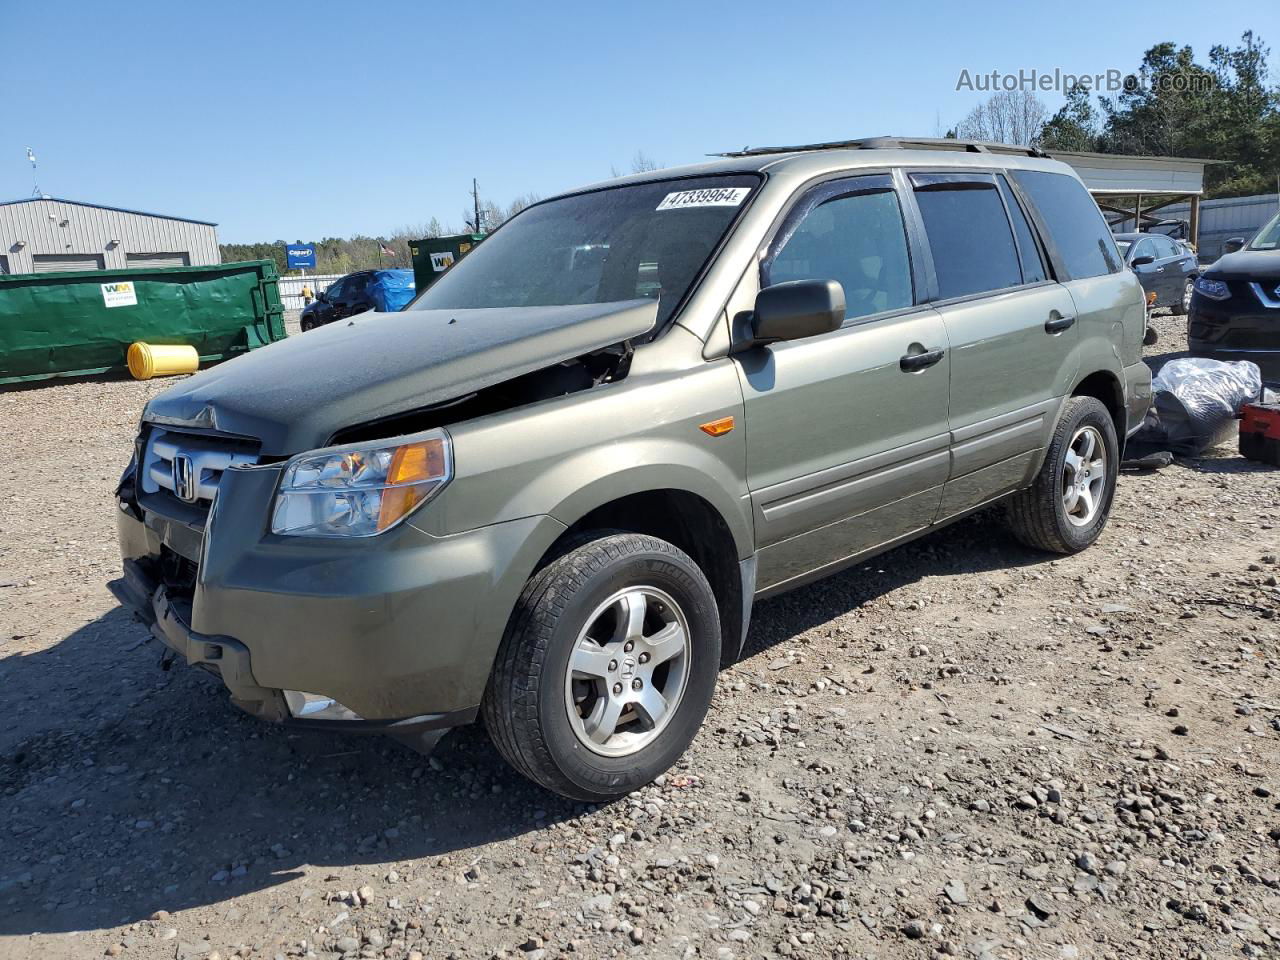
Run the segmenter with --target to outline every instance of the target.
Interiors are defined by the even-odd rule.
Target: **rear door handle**
[[[1068,329],[1075,323],[1076,319],[1074,316],[1061,316],[1051,318],[1045,322],[1044,328],[1047,333],[1056,334],[1064,331]]]
[[[900,359],[900,368],[905,372],[919,372],[939,362],[944,356],[944,350],[939,350],[903,355]]]

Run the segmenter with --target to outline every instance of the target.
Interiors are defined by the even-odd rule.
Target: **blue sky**
[[[508,3],[503,0],[356,4],[316,2],[195,4],[134,0],[121,4],[0,0],[0,66],[6,89],[0,132],[0,199],[25,197],[33,188],[25,147],[37,151],[40,188],[51,195],[218,221],[222,241],[318,239],[325,235],[383,234],[433,217],[459,226],[473,175],[484,195],[502,203],[528,191],[547,194],[626,171],[637,149],[666,165],[695,161],[715,150],[882,134],[929,135],[961,118],[985,94],[955,90],[959,73],[1062,68],[1079,74],[1135,67],[1144,49],[1163,39],[1192,45],[1201,60],[1213,43],[1234,44],[1249,27],[1280,48],[1280,17],[1273,3],[1189,3],[927,3],[778,2]],[[1054,109],[1062,99],[1050,92],[1042,97]]]

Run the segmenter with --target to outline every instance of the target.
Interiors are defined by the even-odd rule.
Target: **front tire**
[[[516,605],[498,653],[483,704],[484,723],[500,753],[520,773],[556,794],[585,802],[607,802],[647,784],[679,759],[701,726],[712,697],[720,660],[720,625],[715,597],[701,569],[682,551],[666,541],[640,534],[601,532],[555,559],[531,578]]]
[[[1040,471],[1031,487],[1014,495],[1007,503],[1006,514],[1010,528],[1016,537],[1030,547],[1060,554],[1080,552],[1097,540],[1106,524],[1112,506],[1119,466],[1119,446],[1114,424],[1105,406],[1094,397],[1076,396],[1067,400],[1049,445]]]

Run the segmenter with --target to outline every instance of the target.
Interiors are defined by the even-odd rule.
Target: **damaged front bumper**
[[[166,499],[136,493],[128,473],[120,486],[116,517],[124,574],[110,589],[172,654],[219,677],[236,706],[264,720],[321,729],[389,734],[423,751],[447,729],[474,721],[511,610],[538,560],[565,528],[549,516],[522,518],[451,535],[428,534],[409,521],[377,537],[352,540],[280,536],[270,533],[267,519],[280,472],[276,467],[226,470],[213,509],[204,520],[180,514]]]
[[[423,752],[428,752],[449,729],[475,720],[475,708],[442,713],[433,713],[392,720],[367,720],[347,711],[350,716],[321,717],[307,714],[295,692],[261,686],[253,675],[249,649],[242,642],[226,636],[207,636],[191,630],[189,608],[179,600],[173,600],[165,586],[152,579],[135,560],[124,561],[124,577],[109,584],[110,591],[167,649],[169,658],[181,658],[187,665],[201,668],[220,678],[235,706],[263,720],[297,727],[390,735]]]

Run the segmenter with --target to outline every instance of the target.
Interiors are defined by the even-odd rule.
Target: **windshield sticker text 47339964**
[[[750,191],[750,187],[722,187],[671,192],[667,194],[656,208],[657,211],[717,206],[739,206]]]

